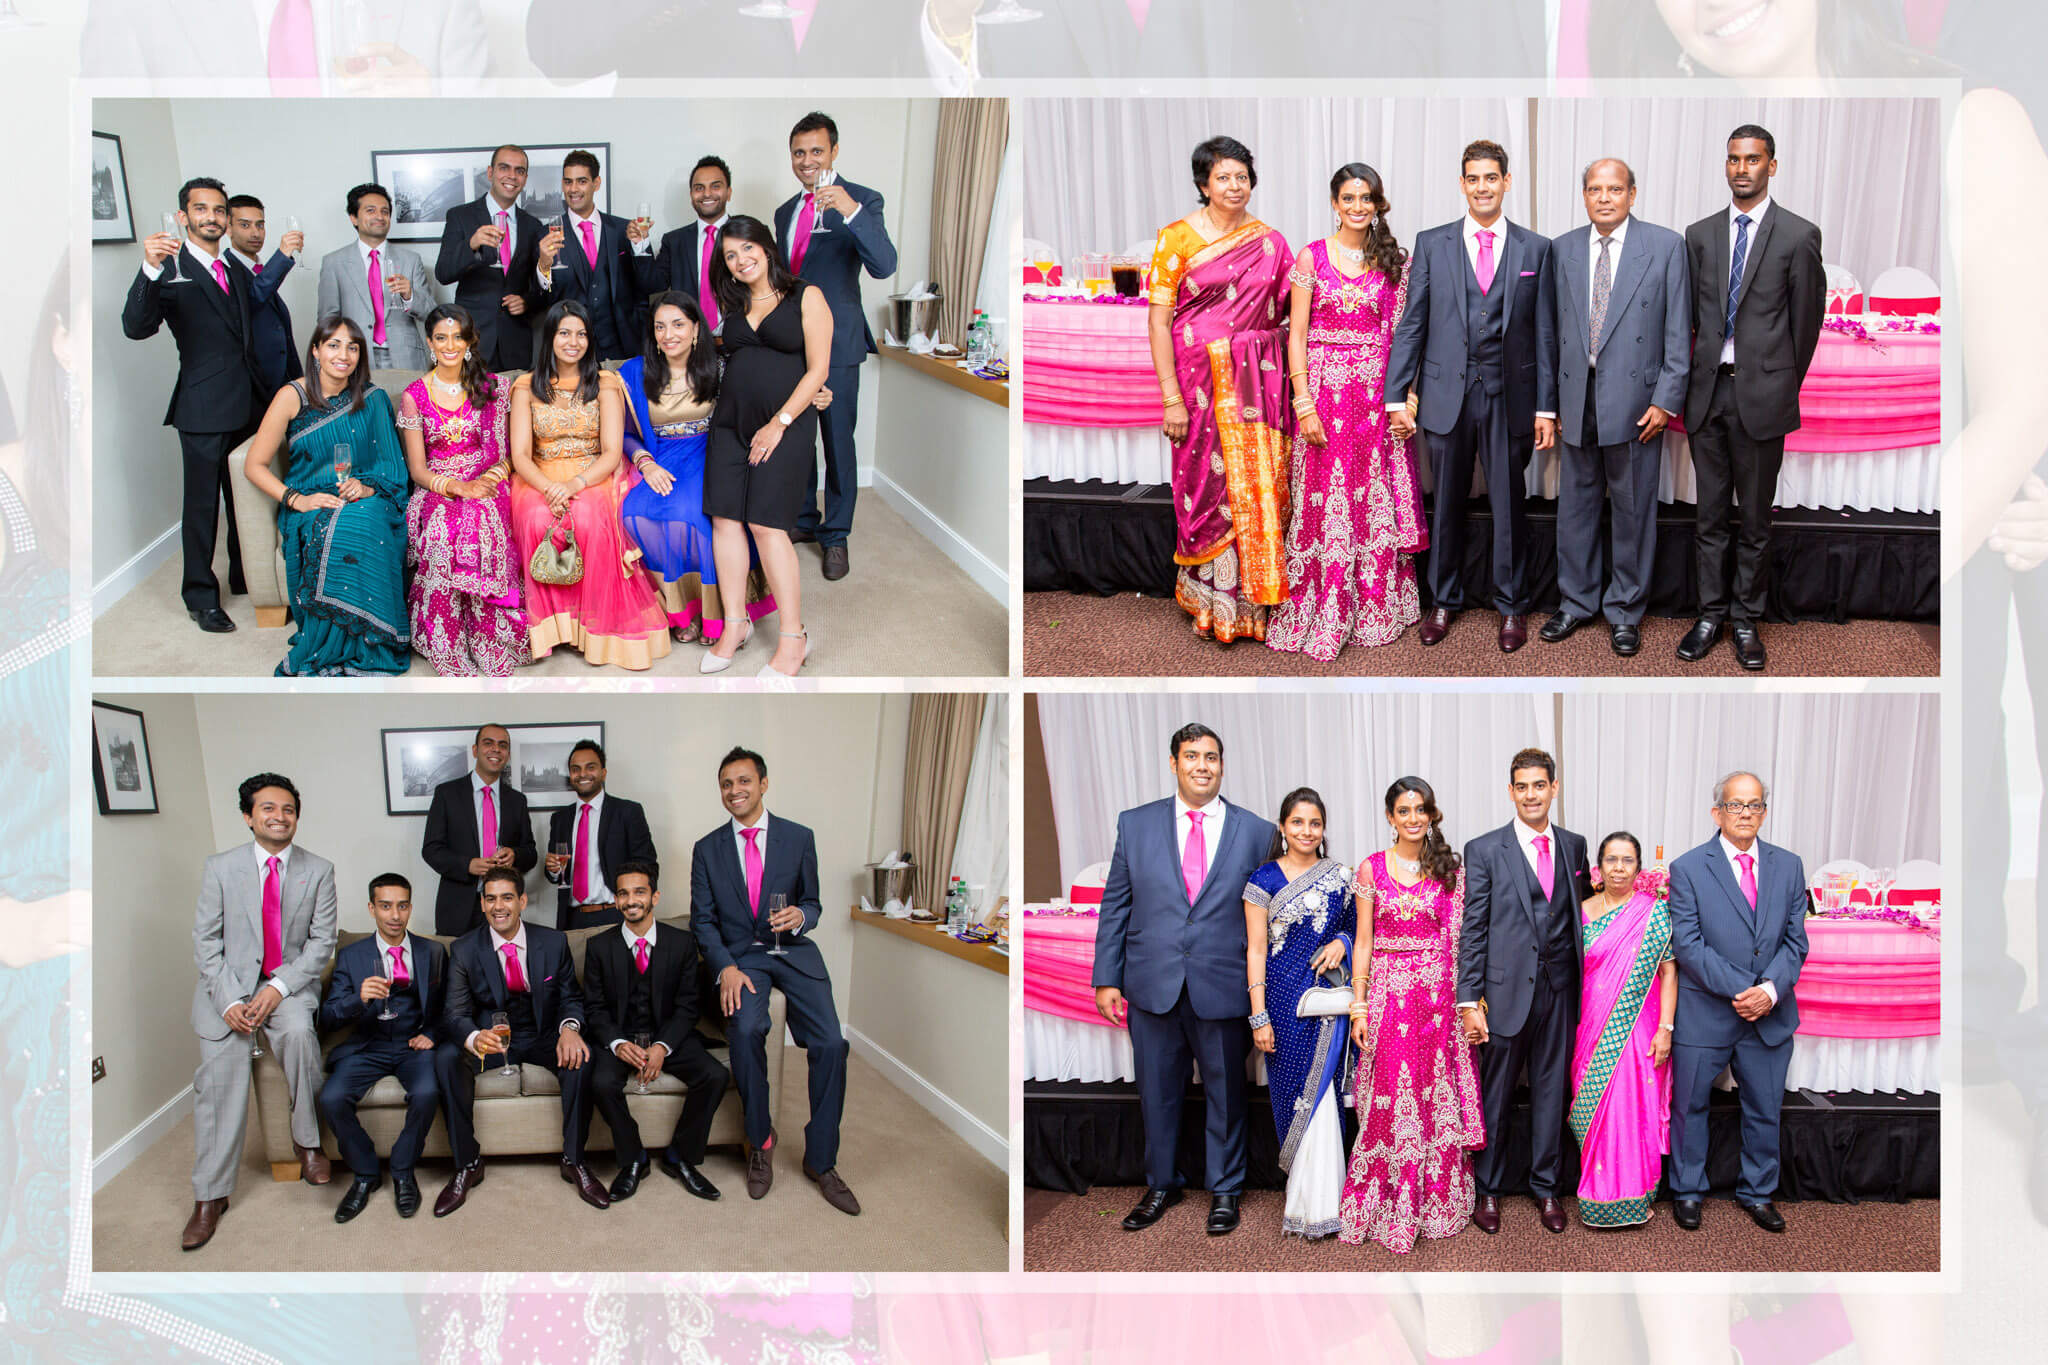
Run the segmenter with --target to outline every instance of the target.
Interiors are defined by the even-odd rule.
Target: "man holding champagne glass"
[[[421,371],[432,368],[419,323],[436,306],[423,259],[409,247],[387,241],[393,218],[391,194],[380,184],[364,183],[351,188],[346,199],[347,213],[356,230],[356,239],[322,258],[317,297],[317,315],[323,318],[337,311],[357,323],[371,343],[370,369],[399,369]]]
[[[626,219],[598,210],[597,197],[603,183],[596,155],[579,148],[564,157],[562,176],[564,214],[549,224],[538,245],[537,284],[548,304],[567,299],[582,303],[590,312],[590,336],[602,361],[624,360],[638,353],[640,337],[639,308],[641,300],[634,259],[636,244],[648,236],[647,225],[630,228]]]

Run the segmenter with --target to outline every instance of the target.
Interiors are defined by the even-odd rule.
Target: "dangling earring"
[[[1682,49],[1677,61],[1677,66],[1680,74],[1688,78],[1696,76],[1696,71],[1690,54]]]
[[[472,354],[470,349],[466,348],[462,356],[462,362],[467,363],[470,359]]]

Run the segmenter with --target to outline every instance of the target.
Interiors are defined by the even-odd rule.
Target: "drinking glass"
[[[635,220],[646,225],[651,238],[653,225],[652,214],[652,205],[647,201],[639,201],[636,205]]]
[[[779,912],[787,908],[788,901],[785,893],[774,893],[769,896],[768,911],[771,919]],[[787,956],[789,952],[781,946],[781,931],[776,929],[774,945],[768,950],[768,955],[777,957]]]
[[[819,173],[813,184],[813,192],[836,183],[838,178],[836,172],[827,168]],[[815,214],[812,231],[814,236],[831,232],[826,223],[826,213],[821,210]]]
[[[1892,886],[1896,880],[1896,870],[1889,866],[1882,866],[1873,870],[1872,876],[1873,896],[1873,909],[1885,909],[1886,899]]]
[[[376,1017],[379,1021],[388,1021],[397,1017],[397,1012],[394,1007],[392,996],[389,992],[396,989],[395,980],[387,973],[379,972],[379,978],[385,980],[387,985],[387,993],[382,1002],[382,1007]]]
[[[302,227],[299,219],[294,215],[288,215],[285,221],[285,232],[302,232]],[[300,252],[292,256],[295,261],[301,260],[303,256],[303,244]]]
[[[636,1032],[632,1040],[636,1047],[644,1051],[651,1047],[653,1040],[651,1033],[645,1032]],[[650,1093],[648,1084],[645,1080],[641,1080],[636,1083],[636,1093],[642,1095]]]
[[[1138,297],[1142,292],[1140,276],[1141,263],[1135,256],[1120,255],[1112,258],[1110,268],[1115,293],[1122,297]]]
[[[332,450],[332,463],[337,482],[337,489],[349,479],[352,466],[352,450],[347,444],[336,444]]]
[[[778,0],[754,0],[753,3],[742,5],[737,12],[748,17],[775,20],[796,18],[800,12],[793,7]]]
[[[1042,12],[1025,8],[1016,0],[1000,0],[994,10],[976,16],[976,22],[983,24],[1009,24],[1033,21],[1042,17]]]
[[[261,1043],[260,1036],[260,1028],[251,1032],[252,1043],[250,1056],[252,1060],[261,1058],[265,1053]]]
[[[166,260],[159,282],[166,285],[187,282],[178,267],[179,251],[174,251]],[[162,232],[179,240],[181,247],[185,238],[183,225],[176,211],[165,211],[161,216]]]
[[[561,248],[557,251],[552,270],[565,268],[567,256],[575,237],[570,214],[565,208],[559,220],[558,225],[562,240]]]
[[[508,1012],[498,1011],[493,1013],[491,1031],[504,1043],[508,1045],[512,1030]],[[510,1077],[517,1075],[518,1067],[511,1061],[508,1051],[503,1054],[505,1061],[500,1070],[500,1074]]]
[[[573,862],[570,844],[564,839],[550,843],[550,856],[562,859],[562,863],[554,875],[560,878],[560,885],[571,885],[571,873]]]

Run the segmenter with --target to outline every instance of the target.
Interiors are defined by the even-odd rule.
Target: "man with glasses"
[[[1675,1024],[1670,1178],[1677,1226],[1698,1231],[1707,1187],[1708,1107],[1715,1077],[1731,1062],[1741,1101],[1741,1173],[1735,1200],[1766,1232],[1782,1233],[1787,1224],[1772,1202],[1779,1180],[1780,1109],[1799,1016],[1793,988],[1808,950],[1804,924],[1807,884],[1800,857],[1757,837],[1767,811],[1767,788],[1755,774],[1737,771],[1717,783],[1711,814],[1721,833],[1673,862],[1669,897],[1673,949],[1681,972]]]

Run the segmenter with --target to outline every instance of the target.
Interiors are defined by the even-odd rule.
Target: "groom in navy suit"
[[[1169,740],[1177,796],[1120,813],[1115,848],[1101,903],[1093,978],[1098,1010],[1112,1026],[1129,1025],[1144,1134],[1147,1190],[1122,1225],[1129,1232],[1149,1227],[1184,1196],[1174,1160],[1190,1064],[1198,1063],[1206,1101],[1206,1181],[1212,1200],[1206,1231],[1215,1236],[1235,1229],[1246,1170],[1246,1063],[1251,1037],[1243,889],[1264,858],[1270,823],[1221,799],[1222,745],[1213,731],[1198,723],[1183,726]]]
[[[1793,989],[1806,956],[1806,882],[1800,857],[1757,838],[1767,810],[1767,789],[1756,775],[1737,771],[1716,784],[1712,814],[1721,834],[1672,863],[1669,906],[1680,984],[1675,1022],[1670,1179],[1677,1226],[1688,1231],[1699,1229],[1707,1186],[1708,1106],[1715,1078],[1731,1061],[1741,1103],[1742,1160],[1736,1201],[1766,1232],[1783,1232],[1787,1224],[1772,1202],[1779,1180],[1780,1110],[1799,1017]]]

